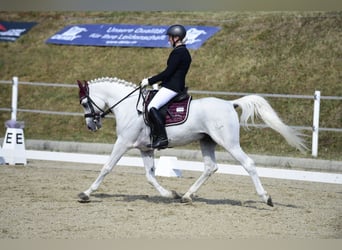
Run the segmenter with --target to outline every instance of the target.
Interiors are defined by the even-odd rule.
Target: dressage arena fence
[[[313,122],[312,126],[289,126],[296,129],[312,131],[312,156],[317,157],[318,151],[318,137],[319,131],[342,132],[342,128],[325,128],[319,127],[320,105],[320,100],[329,100],[342,101],[342,97],[338,96],[321,96],[320,91],[315,91],[313,95],[300,95],[278,94],[247,93],[241,92],[233,92],[211,91],[207,91],[189,90],[190,94],[206,95],[223,96],[243,96],[253,94],[257,94],[264,97],[275,98],[285,98],[306,99],[313,100],[314,104],[313,111]],[[17,100],[16,100],[18,92],[18,84],[26,85],[50,87],[79,88],[76,84],[53,83],[31,82],[19,82],[18,77],[13,77],[12,81],[0,80],[0,84],[13,84],[12,94],[15,93],[16,98],[12,98],[12,108],[4,107],[0,107],[0,112],[12,112],[12,119],[16,120],[16,112],[24,112],[33,113],[54,115],[73,116],[84,116],[84,114],[80,112],[50,111],[45,110],[29,109],[25,109],[17,108]],[[259,127],[267,127],[263,124],[247,124],[248,126]]]

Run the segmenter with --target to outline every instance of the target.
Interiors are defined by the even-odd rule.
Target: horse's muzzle
[[[101,128],[102,126],[101,121],[96,119],[92,119],[89,123],[89,121],[85,123],[87,123],[87,128],[92,131],[95,132]]]

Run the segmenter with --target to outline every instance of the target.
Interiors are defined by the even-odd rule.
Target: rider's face
[[[173,47],[174,45],[178,40],[179,42],[179,37],[177,36],[170,36],[169,34],[168,39],[169,42]]]

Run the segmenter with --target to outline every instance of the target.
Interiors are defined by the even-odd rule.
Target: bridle
[[[138,90],[142,90],[141,89],[140,85],[120,100],[106,110],[101,109],[91,98],[89,94],[89,87],[87,81],[84,80],[84,85],[80,82],[82,81],[77,80],[80,90],[79,97],[80,95],[80,103],[82,103],[83,99],[87,97],[87,104],[90,110],[90,113],[83,114],[85,118],[92,118],[95,123],[99,122],[101,118],[105,118],[105,116],[112,112],[113,107],[114,108],[131,95]],[[101,112],[95,112],[94,106],[100,111]]]

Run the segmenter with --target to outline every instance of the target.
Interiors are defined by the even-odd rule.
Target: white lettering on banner
[[[106,41],[106,44],[122,44],[120,45],[127,44],[137,44],[137,41]]]
[[[138,28],[133,32],[136,33],[143,33],[148,34],[146,33],[153,34],[161,34],[165,33],[165,29],[161,28],[154,28],[146,29],[142,28]]]
[[[0,30],[0,36],[13,36],[20,37],[21,33],[22,33],[26,31],[26,29],[11,29],[9,30],[1,32]]]
[[[89,38],[95,38],[95,39],[103,37],[102,36],[102,34],[94,33],[93,33],[89,35]]]
[[[107,29],[107,33],[131,33],[135,30],[133,29],[123,29],[122,27],[122,29],[114,27],[111,27]]]
[[[155,36],[157,35],[145,36],[141,36],[132,34],[126,35],[121,34],[118,38],[118,39],[123,40],[148,40],[146,41],[153,40],[165,40],[166,36],[165,35]]]
[[[118,35],[114,35],[106,34],[102,36],[101,35],[101,39],[114,39],[112,40],[118,39],[119,36]]]

